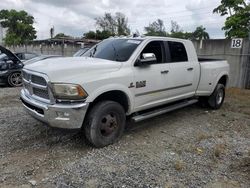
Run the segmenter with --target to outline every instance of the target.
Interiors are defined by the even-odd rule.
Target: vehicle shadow
[[[166,131],[168,131],[167,129],[173,124],[179,121],[180,121],[180,116],[183,118],[187,118],[191,115],[196,116],[200,114],[204,114],[204,113],[207,109],[202,108],[197,105],[198,104],[193,104],[193,105],[180,109],[158,116],[149,119],[141,122],[135,123],[130,120],[130,118],[128,118],[126,122],[126,126],[123,137],[124,136],[129,135],[134,135],[145,132],[150,131],[153,129],[158,129],[162,127],[166,128]],[[68,130],[55,128],[47,127],[50,130],[52,138],[54,136],[62,135],[60,136],[63,137],[56,142],[52,142],[49,144],[59,144],[60,140],[64,142],[64,144],[69,144],[75,146],[73,147],[84,149],[93,148],[89,143],[85,137],[84,134],[83,130],[78,131],[72,130]],[[66,135],[67,139],[65,140],[64,138]],[[124,139],[122,136],[121,140]]]
[[[4,84],[0,84],[0,88],[7,88],[10,87]]]
[[[88,150],[93,148],[89,143],[85,137],[83,130],[70,130],[55,128],[50,127],[33,119],[29,117],[24,114],[27,120],[23,121],[23,118],[18,120],[22,125],[18,129],[22,130],[22,135],[23,139],[15,143],[15,146],[3,149],[12,150],[28,148],[32,148],[38,145],[40,149],[50,150],[51,148],[56,149],[63,148],[69,150],[76,150],[83,151]],[[154,129],[162,129],[163,126],[165,131],[171,128],[171,124],[174,124],[182,119],[179,118],[188,118],[191,116],[196,116],[205,112],[197,105],[191,105],[191,106],[176,110],[147,120],[142,122],[134,123],[128,118],[126,124],[126,128],[119,144],[123,144],[123,139],[128,135],[133,135],[130,139],[137,139],[134,137],[138,134],[147,134],[148,131],[154,131]],[[21,133],[17,133],[18,135]]]

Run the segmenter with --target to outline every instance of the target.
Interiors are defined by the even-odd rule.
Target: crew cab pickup
[[[219,109],[223,103],[225,95],[225,88],[228,82],[229,76],[229,66],[227,62],[223,60],[198,59],[195,49],[191,41],[179,39],[160,37],[123,37],[121,38],[109,38],[92,47],[81,57],[57,58],[45,60],[25,66],[23,70],[23,83],[24,87],[21,92],[21,100],[26,110],[35,118],[53,127],[68,129],[82,129],[88,141],[95,147],[102,147],[113,143],[119,139],[123,132],[127,119],[137,122],[201,101],[214,109]]]

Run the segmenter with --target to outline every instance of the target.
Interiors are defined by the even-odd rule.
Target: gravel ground
[[[86,145],[84,139],[80,133],[57,130],[46,126],[30,117],[23,109],[18,99],[20,90],[15,88],[0,88],[0,187],[66,187],[166,187],[230,187],[250,187],[250,91],[234,89],[227,90],[227,97],[221,110],[213,111],[195,105],[151,119],[141,123],[130,125],[121,140],[116,144],[100,149],[95,149]]]

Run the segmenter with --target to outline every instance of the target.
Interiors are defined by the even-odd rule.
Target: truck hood
[[[29,70],[47,74],[51,82],[68,82],[72,81],[77,80],[80,78],[83,79],[83,78],[95,76],[96,77],[100,75],[101,74],[113,72],[119,70],[122,64],[119,62],[111,61],[102,59],[86,57],[64,57],[60,58],[56,58],[48,59],[36,62],[25,66],[24,68]]]
[[[9,59],[13,61],[13,63],[17,64],[18,63],[22,63],[20,59],[14,54],[9,50],[4,47],[0,45],[0,55],[2,53],[7,55],[9,58]]]

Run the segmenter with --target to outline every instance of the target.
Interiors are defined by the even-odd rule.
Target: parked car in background
[[[28,65],[39,61],[51,58],[61,57],[63,56],[57,55],[41,55],[36,57],[35,57],[27,61],[23,62],[24,65]]]
[[[29,52],[16,52],[18,53],[13,53],[22,61],[26,61],[38,56],[39,56],[38,54]],[[8,56],[6,54],[2,53],[1,55],[0,53],[0,61],[6,61],[10,60]]]
[[[59,57],[61,56],[51,55],[39,55],[32,53],[13,53],[9,50],[1,46],[0,47],[0,52],[1,50],[0,59],[0,84],[8,84],[8,85],[13,87],[17,87],[22,85],[22,76],[21,71],[24,66],[24,65],[29,64],[49,58]],[[34,57],[26,61],[24,58],[31,58],[29,57]],[[22,59],[18,58],[21,57]]]
[[[78,50],[73,56],[74,57],[79,57],[83,55],[84,55],[84,53],[88,51],[90,48],[82,48]]]

